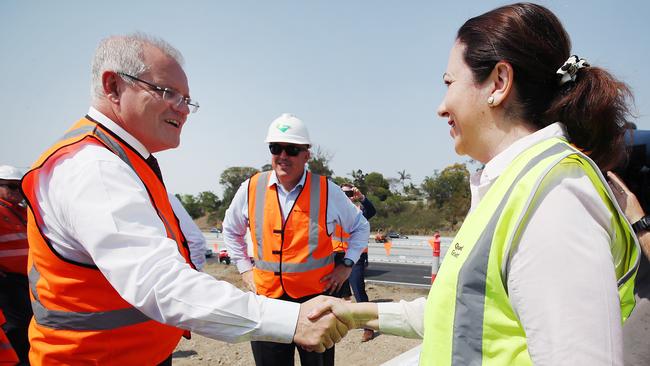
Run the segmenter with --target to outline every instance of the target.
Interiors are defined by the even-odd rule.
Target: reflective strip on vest
[[[0,243],[12,241],[17,240],[27,239],[27,234],[25,233],[11,233],[13,234],[8,234],[0,235]]]
[[[13,257],[24,256],[28,255],[28,251],[30,251],[26,248],[22,249],[16,249],[4,250],[0,249],[0,258],[5,257]]]
[[[263,253],[263,220],[259,219],[263,217],[263,215],[265,200],[265,196],[270,172],[265,172],[261,173],[257,180],[257,184],[255,188],[255,214],[256,212],[255,229],[254,227],[257,243],[257,258],[261,257]],[[257,266],[257,260],[256,263]]]
[[[545,158],[564,152],[557,162],[576,152],[563,143],[557,143],[533,158],[527,164],[519,173],[500,202],[461,269],[458,275],[457,293],[454,320],[454,331],[452,343],[452,365],[465,365],[474,364],[476,360],[481,360],[483,356],[482,352],[483,342],[483,319],[484,315],[486,283],[489,255],[496,226],[505,205],[513,189],[526,173]],[[546,174],[539,177],[540,182]],[[550,164],[549,170],[556,164]],[[470,283],[475,285],[470,288]]]
[[[87,126],[83,126],[69,131],[64,134],[59,140],[59,141],[63,141],[71,138],[85,134],[94,130],[97,127],[88,125]]]
[[[263,226],[265,201],[268,182],[269,172],[263,172],[258,178],[255,190],[255,226],[257,242],[258,258],[255,258],[255,267],[261,270],[268,271],[290,273],[300,273],[324,267],[334,263],[334,258],[332,254],[322,258],[314,260],[313,255],[318,247],[319,241],[319,222],[321,186],[320,179],[315,179],[315,175],[311,174],[310,191],[310,202],[309,225],[308,243],[309,253],[307,257],[307,261],[303,263],[293,263],[268,261],[261,258],[263,251]]]
[[[98,330],[109,330],[150,321],[151,319],[138,310],[132,307],[118,310],[95,312],[72,312],[56,310],[50,310],[46,308],[41,304],[36,288],[36,284],[40,278],[40,274],[34,265],[29,273],[30,289],[34,298],[32,305],[35,320],[37,324],[54,329],[61,330],[91,331]]]
[[[111,138],[107,136],[104,132],[99,129],[96,129],[95,134],[98,138],[108,146],[115,154],[135,171],[135,169],[129,159],[125,151]]]

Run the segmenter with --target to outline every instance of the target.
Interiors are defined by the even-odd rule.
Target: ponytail
[[[576,80],[565,83],[559,88],[558,96],[552,99],[543,119],[547,121],[561,121],[566,125],[570,141],[592,158],[602,170],[610,170],[617,166],[625,156],[624,139],[626,128],[630,114],[630,106],[633,101],[633,96],[628,86],[624,83],[615,79],[612,75],[603,69],[596,67],[584,67],[577,72]]]

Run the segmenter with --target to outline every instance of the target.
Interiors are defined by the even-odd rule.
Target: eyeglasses
[[[118,71],[118,75],[143,83],[150,87],[154,91],[162,93],[163,100],[177,108],[181,106],[182,103],[186,104],[190,110],[191,113],[195,113],[199,108],[199,103],[195,101],[188,97],[184,97],[181,93],[171,88],[161,87],[146,81],[125,73],[119,72]]]
[[[306,148],[296,145],[283,145],[273,143],[269,144],[269,149],[272,155],[280,155],[282,152],[284,150],[288,156],[292,156],[293,157],[297,156],[300,152],[308,150]]]

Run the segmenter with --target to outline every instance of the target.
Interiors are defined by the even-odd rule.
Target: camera
[[[344,191],[344,192],[347,197],[353,197],[354,195],[354,191],[352,190],[348,190]]]

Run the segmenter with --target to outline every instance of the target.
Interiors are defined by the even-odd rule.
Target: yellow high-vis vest
[[[563,172],[577,166],[584,170],[611,214],[615,237],[610,246],[618,284],[622,321],[628,317],[634,306],[634,281],[639,261],[639,245],[631,227],[610,194],[606,181],[593,161],[560,138],[549,138],[529,148],[516,157],[494,183],[475,209],[469,214],[452,243],[429,293],[425,313],[425,333],[420,361],[421,365],[532,365],[524,330],[509,300],[507,288],[507,278],[511,258],[532,210],[540,198],[540,194],[566,176]]]

